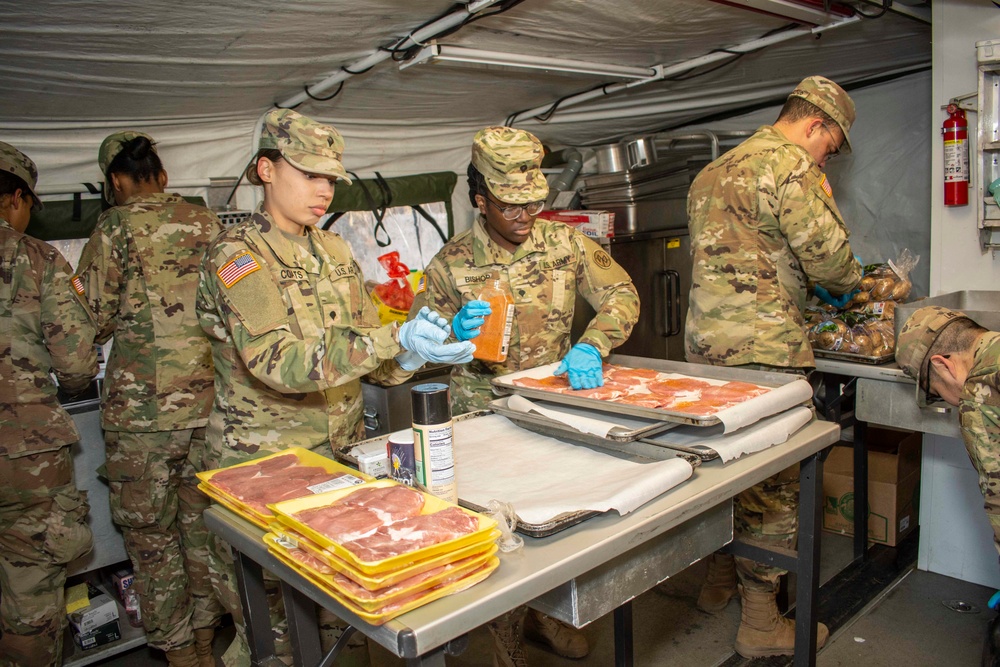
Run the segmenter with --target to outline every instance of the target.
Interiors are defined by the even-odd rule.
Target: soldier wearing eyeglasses
[[[474,341],[489,307],[478,295],[494,273],[514,300],[513,326],[507,359],[499,364],[474,360],[468,364],[454,366],[451,375],[453,414],[485,408],[493,397],[490,381],[494,376],[562,361],[556,372],[565,372],[574,388],[602,386],[602,359],[627,339],[639,316],[639,298],[628,274],[599,245],[568,225],[537,218],[550,191],[540,168],[543,155],[542,142],[526,131],[500,126],[482,129],[474,138],[468,176],[470,202],[480,211],[471,229],[454,237],[439,251],[426,269],[425,288],[417,294],[410,317],[427,305],[451,320],[456,339]],[[589,651],[585,637],[575,629],[534,611],[525,620],[525,633],[564,657],[581,658]],[[516,611],[489,624],[495,640],[497,665],[525,664],[520,642],[520,614]],[[575,345],[570,337],[577,294],[582,295],[597,312]]]
[[[809,76],[790,93],[775,123],[761,127],[749,138],[708,165],[691,184],[687,204],[694,266],[685,334],[686,357],[689,362],[806,373],[816,366],[802,315],[810,282],[821,299],[843,307],[862,277],[862,267],[848,244],[849,232],[834,199],[832,187],[822,169],[835,154],[851,152],[849,132],[856,116],[854,102],[840,86],[823,76]],[[742,620],[735,642],[736,651],[747,658],[794,653],[794,624],[778,613],[775,598],[782,569],[718,553],[710,558],[708,575],[696,605],[707,613],[720,612],[739,589],[742,602]],[[797,540],[798,474],[797,465],[739,494],[734,505],[734,525],[742,540],[759,546],[794,549]],[[821,647],[828,636],[827,627],[819,623],[816,643]]]

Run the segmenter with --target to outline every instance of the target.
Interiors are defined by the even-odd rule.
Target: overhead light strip
[[[426,46],[413,57],[399,65],[401,70],[420,64],[441,63],[451,63],[518,68],[579,74],[624,79],[644,79],[656,75],[656,69],[649,67],[634,67],[525,54],[491,51],[452,45],[442,45],[434,43]]]

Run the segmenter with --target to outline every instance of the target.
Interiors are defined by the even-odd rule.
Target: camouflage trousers
[[[734,500],[734,532],[740,540],[753,545],[768,549],[776,547],[794,549],[797,544],[799,492],[799,466],[797,464],[739,494]],[[743,557],[735,557],[736,567],[739,578],[744,587],[753,590],[776,591],[779,578],[787,571],[773,566],[764,565]]]
[[[988,439],[982,438],[974,438],[964,439],[967,452],[978,474],[980,490],[984,497],[984,508],[994,533],[994,546],[1000,554],[1000,450],[995,436]]]
[[[734,533],[740,540],[762,548],[777,548],[793,549],[797,546],[799,495],[799,465],[797,464],[736,495],[734,499]],[[744,557],[736,557],[735,562],[738,576],[742,585],[748,589],[776,592],[779,578],[788,571],[781,568],[765,565]],[[772,366],[764,364],[748,364],[737,368],[806,376],[811,369]]]
[[[244,667],[250,664],[250,654],[241,602],[236,585],[236,576],[233,555],[230,545],[217,536],[212,536],[209,550],[211,583],[218,599],[233,618],[236,629],[236,636],[221,659],[227,667]],[[286,664],[292,665],[292,653],[279,578],[264,570],[264,580],[276,653],[277,657]],[[245,452],[218,446],[209,447],[203,469],[212,469],[230,466],[284,450],[286,447],[263,448],[251,455]],[[363,634],[354,633],[334,663],[335,667],[368,667],[370,663],[367,640]],[[321,644],[325,652],[331,648],[349,625],[323,608],[318,608],[318,616]],[[328,441],[309,449],[328,456],[332,451]]]
[[[84,492],[77,490],[74,483],[70,447],[66,446],[56,450],[31,454],[13,459],[0,455],[0,552],[0,664],[4,667],[28,667],[60,665],[66,617],[64,595],[67,564],[92,549],[92,533],[86,522],[89,509]]]
[[[205,428],[172,431],[141,433],[106,431],[105,436],[107,457],[106,468],[111,491],[110,501],[113,520],[121,528],[135,574],[134,588],[139,596],[143,624],[149,645],[166,652],[194,644],[193,630],[216,627],[224,611],[213,590],[209,573],[209,533],[201,515],[211,502],[197,488],[196,467],[200,468],[205,454]]]

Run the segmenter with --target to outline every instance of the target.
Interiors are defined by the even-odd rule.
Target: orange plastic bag
[[[410,272],[408,267],[400,262],[398,251],[393,251],[378,257],[378,261],[386,270],[389,276],[389,280],[374,287],[372,291],[372,299],[378,309],[381,321],[386,324],[392,321],[405,321],[415,296],[412,288],[408,279]]]

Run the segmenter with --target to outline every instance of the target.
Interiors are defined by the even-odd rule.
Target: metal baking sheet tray
[[[580,443],[603,449],[652,460],[663,460],[680,456],[696,467],[702,462],[719,458],[719,454],[714,450],[706,446],[690,447],[659,441],[651,438],[641,437],[631,440],[616,440],[573,430],[565,425],[536,414],[527,414],[499,406],[505,399],[499,399],[490,403],[496,413],[506,417],[519,426],[527,430],[573,443]],[[679,424],[668,424],[671,428]]]
[[[676,423],[634,417],[608,412],[599,415],[593,410],[542,401],[534,401],[539,407],[557,410],[569,416],[576,416],[609,421],[617,425],[609,431],[606,439],[618,442],[631,442],[643,437],[648,437],[677,426]],[[490,407],[493,412],[506,417],[517,425],[536,424],[549,428],[555,433],[560,433],[569,438],[584,434],[568,425],[535,412],[527,413],[513,409],[508,406],[509,397],[504,397],[490,402]]]
[[[894,351],[878,356],[869,356],[852,353],[826,350],[816,348],[812,349],[816,357],[835,359],[858,363],[873,365],[877,365],[889,363],[894,361],[895,355]]]
[[[517,394],[530,398],[599,411],[609,411],[649,419],[701,426],[712,426],[722,422],[715,415],[703,416],[657,408],[650,408],[577,396],[570,394],[517,386],[510,383],[519,377],[532,374],[533,368],[494,378],[491,383],[500,394]],[[800,380],[800,376],[783,373],[756,371],[720,366],[713,366],[623,355],[612,355],[607,359],[608,363],[632,368],[649,369],[670,373],[676,373],[699,378],[708,378],[729,381],[741,381],[769,387],[778,387]]]

